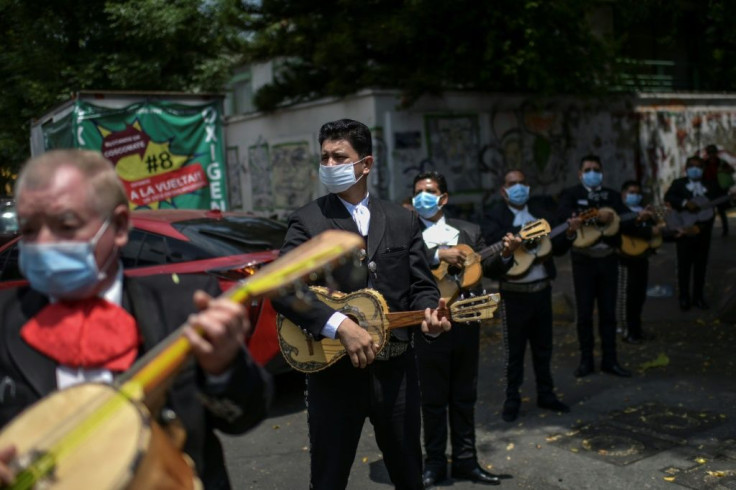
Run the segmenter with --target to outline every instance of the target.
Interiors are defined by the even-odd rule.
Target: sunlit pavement
[[[634,373],[633,378],[618,378],[598,371],[580,380],[572,375],[579,358],[573,315],[572,293],[569,257],[557,259],[559,277],[554,284],[556,317],[553,371],[559,397],[573,409],[567,415],[537,409],[531,362],[528,354],[521,415],[513,424],[500,420],[504,383],[504,359],[499,324],[483,326],[478,403],[476,409],[477,445],[480,463],[494,473],[508,475],[499,488],[557,489],[736,488],[736,325],[718,320],[724,305],[736,295],[736,220],[731,219],[732,236],[723,238],[717,222],[714,231],[705,293],[712,309],[681,312],[677,303],[674,244],[666,242],[650,262],[650,287],[661,286],[656,291],[675,292],[671,297],[649,297],[645,306],[644,329],[656,339],[637,345],[618,342],[619,362]],[[302,377],[289,375],[277,379],[277,398],[270,418],[243,438],[223,438],[234,488],[275,489],[308,488],[309,460]],[[366,423],[348,489],[391,488],[370,424]],[[449,480],[438,486],[463,489],[479,487],[469,482]]]

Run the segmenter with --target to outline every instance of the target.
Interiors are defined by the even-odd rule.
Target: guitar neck
[[[424,310],[417,310],[419,311],[396,312],[390,312],[385,315],[388,322],[388,329],[403,328],[420,324],[424,319]],[[449,309],[446,314],[440,314],[440,318],[446,317],[451,320]]]
[[[481,259],[481,261],[485,259],[502,251],[504,245],[502,240],[501,240],[485,248],[478,252]]]

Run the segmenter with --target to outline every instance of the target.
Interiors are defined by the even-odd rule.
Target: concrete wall
[[[318,153],[317,133],[322,123],[345,117],[360,120],[372,129],[376,163],[369,182],[372,193],[398,202],[411,194],[411,181],[419,171],[438,170],[447,177],[455,212],[476,220],[492,201],[497,200],[503,174],[510,168],[523,168],[532,186],[532,194],[557,195],[563,188],[576,183],[579,158],[592,153],[602,157],[605,185],[618,189],[623,181],[639,177],[652,192],[664,192],[673,178],[679,175],[687,156],[713,142],[723,148],[726,159],[736,147],[736,98],[701,96],[660,96],[596,99],[558,97],[545,99],[516,96],[455,93],[423,98],[408,109],[401,110],[399,94],[392,91],[365,91],[343,99],[326,99],[270,113],[229,118],[226,127],[227,146],[238,155],[242,209],[282,216],[325,192],[317,178]]]

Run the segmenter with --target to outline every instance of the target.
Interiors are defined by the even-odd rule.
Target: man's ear
[[[374,161],[373,156],[369,155],[363,161],[364,165],[363,174],[367,176],[370,172],[372,168]]]
[[[444,207],[448,202],[449,200],[449,194],[447,193],[443,193],[445,194],[442,194],[439,201],[439,205]]]
[[[130,225],[130,210],[128,205],[120,204],[114,208],[111,218],[111,224],[115,232],[115,245],[120,248],[127,244]]]

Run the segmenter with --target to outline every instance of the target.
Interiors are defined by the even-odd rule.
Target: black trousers
[[[524,379],[524,360],[526,345],[529,344],[532,355],[532,362],[535,375],[538,400],[550,401],[556,398],[553,392],[554,386],[550,367],[553,344],[551,286],[543,290],[531,293],[502,291],[502,320],[507,363],[506,368],[507,383],[506,392],[506,399],[520,401],[519,391]]]
[[[614,254],[601,258],[590,257],[573,251],[571,255],[573,280],[576,300],[577,326],[578,339],[582,362],[592,363],[594,346],[593,319],[594,309],[597,303],[599,318],[599,334],[601,342],[602,358],[602,364],[608,366],[617,363],[616,344],[616,317],[615,313],[617,292],[618,272],[618,257]]]
[[[395,489],[422,489],[422,457],[420,439],[420,394],[414,350],[410,348],[406,353],[388,360],[376,361],[364,369],[354,368],[347,357],[323,371],[307,376],[307,406],[311,460],[311,488],[321,490],[343,489],[347,487],[351,467],[354,460],[365,419],[369,418],[375,430],[376,441],[383,454],[383,459]]]
[[[692,299],[703,299],[706,270],[709,253],[713,220],[703,223],[696,223],[700,230],[697,235],[678,238],[676,243],[678,285],[680,298],[689,300],[691,296],[690,280],[692,275]]]
[[[625,328],[628,336],[641,339],[642,333],[642,326],[641,317],[645,301],[648,282],[649,262],[648,257],[636,258],[620,257],[619,270],[619,282],[618,309],[621,322]]]
[[[430,342],[419,336],[415,337],[415,343],[422,399],[422,413],[424,442],[426,454],[426,467],[441,470],[446,468],[447,462],[446,449],[448,437],[448,416],[453,468],[472,469],[477,463],[475,441],[474,409],[477,398],[477,386],[479,355],[479,326],[477,322],[465,324],[453,324],[452,330],[439,336]]]

